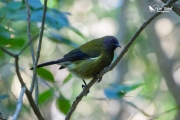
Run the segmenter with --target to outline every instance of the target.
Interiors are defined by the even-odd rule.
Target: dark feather
[[[37,69],[38,68],[50,65],[57,64],[63,61],[61,60],[63,59],[58,59],[60,60],[52,61],[48,62],[37,65]],[[33,70],[33,67],[31,67],[30,70]]]
[[[76,49],[71,51],[65,55],[64,54],[64,58],[62,58],[62,62],[66,62],[71,61],[69,62],[81,60],[88,59],[96,57],[97,57],[101,54],[98,54],[98,52],[92,50],[88,53],[90,54],[87,54],[83,52],[79,49]],[[62,66],[58,69],[63,69],[67,67],[64,66]]]
[[[63,69],[67,67],[62,66],[58,69]]]
[[[91,55],[90,57],[88,54],[84,53],[78,49],[76,49],[71,51],[65,55],[64,56],[63,58],[55,61],[52,61],[44,63],[38,65],[37,68],[38,68],[50,65],[62,63],[60,62],[67,62],[70,61],[68,62],[74,61],[88,59],[93,57],[97,57],[97,55],[94,55],[93,52],[89,52],[93,54],[89,54]],[[66,67],[62,66],[58,69],[62,69]],[[32,68],[29,69],[32,70],[33,70],[33,66]]]
[[[74,61],[86,59],[90,58],[90,56],[88,54],[84,53],[78,49],[76,49],[71,51],[65,55],[64,56],[63,60],[64,58],[64,61]]]

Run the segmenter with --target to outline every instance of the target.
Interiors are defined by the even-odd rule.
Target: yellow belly
[[[83,79],[88,79],[93,77],[97,74],[101,72],[103,69],[111,64],[112,59],[106,57],[110,57],[108,56],[103,56],[103,54],[98,57],[94,59],[90,59],[75,61],[72,63],[68,65],[67,66],[68,69],[79,77]]]

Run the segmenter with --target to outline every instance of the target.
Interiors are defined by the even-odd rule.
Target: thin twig
[[[29,102],[35,114],[39,120],[45,120],[40,112],[38,107],[36,105],[31,94],[27,88],[21,76],[19,69],[19,65],[18,60],[19,62],[19,56],[12,53],[0,46],[1,51],[2,50],[6,53],[15,58],[15,67],[17,76],[21,85],[21,86],[26,88],[25,92]]]
[[[131,102],[124,100],[126,99],[120,99],[122,100],[127,104],[132,107],[136,109],[144,115],[150,119],[147,120],[152,120],[161,116],[165,114],[173,111],[176,110],[180,109],[180,107],[176,107],[165,111],[159,114],[155,115],[150,115],[145,112],[137,106]],[[87,100],[93,99],[94,100],[105,101],[109,101],[113,99],[107,98],[101,98],[89,97],[91,98]],[[125,97],[127,97],[126,95]],[[118,98],[117,100],[119,100]]]
[[[16,55],[13,53],[5,49],[4,47],[0,46],[0,49],[9,55],[15,58]]]
[[[37,79],[35,85],[35,102],[38,107],[38,102],[39,90],[38,83],[39,79]]]
[[[14,114],[12,120],[17,120],[20,114],[22,107],[23,101],[23,97],[26,90],[26,87],[22,87],[21,90],[19,98],[17,102],[16,109]]]
[[[34,49],[32,44],[31,33],[31,24],[30,20],[31,14],[30,8],[28,2],[28,0],[24,0],[26,5],[27,17],[27,28],[28,38],[30,43],[31,55],[32,56],[33,66],[35,66],[36,62],[34,53]],[[37,85],[34,86],[36,86],[35,89],[35,102],[38,106],[38,86],[38,82],[35,82],[36,85],[37,83]],[[32,82],[34,81],[38,81],[37,74],[36,76],[36,71],[33,71],[33,75]],[[33,91],[32,89],[31,91]]]
[[[19,65],[18,60],[19,62],[19,56],[16,56],[15,59],[15,67],[17,76],[21,84],[21,87],[25,87],[26,89],[25,93],[32,108],[35,114],[39,120],[45,120],[42,115],[38,107],[35,103],[33,98],[30,92],[27,88],[25,83],[24,82],[21,76],[19,69]]]
[[[33,66],[35,66],[35,60],[34,49],[32,44],[31,33],[31,24],[30,20],[31,16],[31,12],[28,2],[28,0],[24,0],[26,5],[27,19],[27,30],[28,38],[30,42],[30,46],[31,54],[32,58]],[[33,73],[32,81],[36,81],[37,80],[37,76],[34,70]],[[30,91],[32,91],[31,88]]]
[[[19,62],[18,64],[19,59],[19,55],[26,49],[28,45],[32,43],[31,40],[20,52],[19,54],[15,54],[7,50],[1,46],[0,45],[0,49],[11,56],[15,58],[15,67],[17,76],[21,85],[21,87],[24,87],[25,89],[25,93],[31,106],[33,110],[35,115],[36,115],[39,120],[45,120],[42,115],[41,112],[40,112],[38,107],[35,103],[33,98],[31,94],[33,92],[31,92],[27,89],[26,85],[23,80],[20,73],[19,68],[20,70],[19,66]],[[45,0],[45,9],[47,5],[47,0]],[[44,28],[44,22],[42,22],[43,30]],[[42,40],[42,35],[43,35],[41,31],[41,42]],[[43,10],[46,11],[46,10],[47,9]],[[44,19],[46,18],[44,17],[43,17]],[[32,40],[31,37],[30,39]],[[30,33],[29,31],[28,33]],[[36,64],[37,66],[37,63]]]
[[[28,38],[30,42],[30,46],[32,58],[33,64],[35,63],[35,59],[34,50],[32,43],[31,34],[31,24],[30,20],[31,16],[31,11],[29,5],[28,0],[24,0],[26,5],[27,21],[27,30]]]
[[[22,49],[18,54],[16,54],[13,53],[4,48],[5,47],[0,46],[0,49],[11,56],[15,58],[17,56],[15,55],[19,55],[18,56],[22,54],[27,47],[31,44],[31,41],[29,41]],[[38,35],[34,36],[32,40],[34,40],[38,37],[36,36]]]
[[[86,89],[82,89],[84,90],[77,96],[70,109],[68,112],[67,116],[66,116],[65,120],[70,120],[70,118],[72,114],[76,108],[78,104],[81,100],[83,97],[84,96],[86,95],[88,91],[91,87],[98,79],[98,77],[99,79],[101,75],[102,76],[101,72],[102,73],[101,71],[100,75],[98,75],[96,79],[95,76],[87,85],[85,88]]]
[[[35,81],[37,80],[36,77],[37,79],[36,75],[37,77],[37,72],[36,71],[37,65],[40,55],[42,41],[44,29],[46,15],[47,5],[47,0],[44,0],[44,6],[42,20],[41,29],[39,39],[38,48],[36,57],[35,64],[33,66],[33,78],[30,89],[31,94],[32,94],[34,87],[36,82]]]
[[[148,114],[139,108],[139,107],[132,103],[125,100],[123,100],[125,103],[136,109],[144,115],[148,117],[150,117],[152,116]]]
[[[151,23],[153,19],[155,19],[159,14],[160,16],[161,12],[158,12],[156,13],[150,17],[147,21],[143,23],[134,35],[130,40],[127,45],[126,45],[122,51],[113,63],[102,71],[101,72],[100,74],[99,74],[90,81],[82,92],[77,96],[70,109],[68,112],[67,116],[66,116],[65,120],[70,120],[72,114],[76,108],[78,104],[81,100],[83,97],[95,82],[104,75],[104,74],[113,69],[122,58],[124,55],[128,50],[133,43],[139,35],[149,23]],[[170,0],[167,2],[168,3],[164,5],[162,9],[163,10],[165,6],[169,6],[174,2],[176,1],[174,0]]]
[[[23,50],[27,50],[26,49],[30,44],[31,46],[31,44],[38,36],[39,35],[35,35],[32,39],[32,40],[27,43],[18,54],[19,55],[20,55],[25,51]]]
[[[171,109],[156,115],[150,117],[152,118],[148,119],[149,120],[157,119],[159,117],[163,115],[173,111],[176,110],[180,109],[180,107],[175,107],[177,108],[173,108]]]

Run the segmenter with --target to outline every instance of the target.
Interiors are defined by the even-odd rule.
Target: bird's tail
[[[61,61],[62,63],[62,59],[58,59],[60,60],[51,61],[47,62],[37,65],[37,69],[38,68],[51,65],[60,63]],[[33,67],[31,67],[30,70],[33,70]]]

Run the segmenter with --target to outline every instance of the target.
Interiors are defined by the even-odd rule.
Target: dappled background
[[[179,47],[180,41],[179,16],[169,9],[169,12],[163,13],[147,26],[116,67],[111,71],[104,75],[101,82],[94,84],[87,97],[84,97],[73,114],[72,120],[147,120],[151,119],[162,120],[171,120],[178,117],[180,101],[178,102],[180,86],[180,58]],[[162,8],[163,2],[154,0],[144,0],[140,2],[133,0],[68,0],[48,0],[48,9],[46,17],[46,21],[39,63],[45,62],[58,59],[71,50],[86,42],[96,38],[108,35],[112,35],[117,37],[122,48],[117,48],[115,52],[115,58],[117,56],[142,24],[152,15],[158,11],[150,12],[149,7],[157,4]],[[82,91],[82,80],[71,74],[66,69],[58,70],[60,65],[54,65],[47,67],[38,69],[39,81],[39,106],[45,119],[50,120],[63,120],[76,96]],[[28,43],[27,24],[26,18],[27,18],[25,2],[16,0],[2,0],[0,3],[0,45],[14,53],[18,53]],[[6,118],[11,118],[15,110],[18,97],[19,97],[21,86],[15,72],[14,58],[0,50],[0,110]],[[42,4],[39,0],[29,0],[31,11],[31,33],[34,49],[37,50],[38,40],[38,36],[40,29],[43,9]],[[32,73],[29,69],[32,65],[32,60],[30,48],[27,48],[20,57],[20,70],[23,78],[28,88],[31,86],[32,77]],[[30,106],[24,94],[22,111],[19,120],[30,119],[37,119]]]

